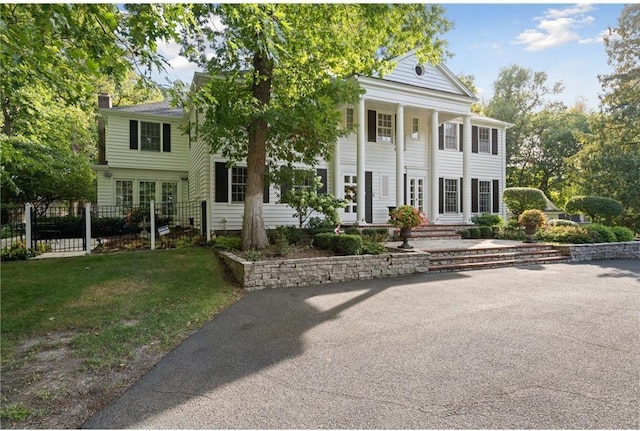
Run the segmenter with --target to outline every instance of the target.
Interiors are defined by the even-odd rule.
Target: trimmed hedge
[[[480,230],[480,237],[484,239],[489,239],[493,238],[493,230],[491,226],[482,225],[477,228]]]
[[[472,239],[479,239],[481,236],[481,231],[479,227],[471,227],[467,229],[469,232],[469,237]]]
[[[593,239],[586,230],[575,226],[551,226],[546,229],[539,229],[533,237],[538,241],[564,243],[579,244],[594,243]]]
[[[551,226],[570,226],[577,227],[580,225],[579,224],[571,220],[557,219],[553,219],[548,221],[548,225]]]
[[[483,213],[483,214],[472,217],[471,220],[475,225],[484,226],[498,226],[502,225],[503,221],[500,215],[495,214]]]
[[[616,236],[617,242],[624,242],[633,241],[634,239],[634,234],[632,230],[626,227],[618,226],[611,228],[615,236]]]
[[[593,221],[602,220],[609,221],[614,217],[621,215],[623,212],[623,208],[620,202],[610,198],[594,196],[576,196],[569,199],[565,206],[565,211],[570,214],[580,213],[589,216]]]
[[[593,239],[597,243],[601,243],[616,242],[617,240],[616,236],[613,231],[610,227],[595,223],[588,225],[585,228],[588,233]]]
[[[546,197],[542,191],[536,188],[520,187],[513,187],[511,188],[506,188],[503,193],[503,200],[516,219],[523,212],[530,209],[538,209],[542,211],[546,210],[547,202]]]
[[[314,245],[319,248],[330,250],[339,255],[358,255],[363,253],[363,239],[361,235],[342,234],[338,235],[334,233],[322,233],[314,236]]]

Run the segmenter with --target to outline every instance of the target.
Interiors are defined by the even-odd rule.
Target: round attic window
[[[415,73],[418,77],[422,77],[425,73],[424,67],[422,65],[418,64],[417,64],[414,69]]]

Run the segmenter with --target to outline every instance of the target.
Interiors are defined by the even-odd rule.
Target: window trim
[[[490,127],[482,126],[478,126],[478,153],[485,154],[491,154],[492,138],[492,133]],[[486,131],[487,139],[483,139],[481,136],[482,131]],[[486,148],[483,148],[483,145],[486,145]]]
[[[155,122],[149,121],[139,120],[138,135],[139,143],[139,151],[158,153],[162,152],[163,132],[162,122]],[[145,124],[148,125],[152,125],[158,129],[157,142],[157,151],[154,144],[154,149],[144,149],[145,143],[143,140],[143,129]]]
[[[118,178],[114,180],[114,198],[116,206],[121,206],[125,207],[125,203],[118,204],[118,193],[117,195],[118,182],[131,182],[131,207],[135,206],[135,198],[136,194],[135,192],[136,180],[127,178]]]
[[[443,190],[444,200],[443,209],[444,214],[459,214],[460,212],[459,202],[460,192],[460,178],[449,178],[443,177]],[[455,199],[452,200],[455,201],[455,210],[448,210],[448,207],[451,207],[449,199],[454,196],[448,196],[448,193],[454,193],[447,190],[447,185],[451,182],[455,182],[456,189],[455,192]]]
[[[459,151],[459,123],[451,122],[445,122],[443,128],[444,150],[447,151]],[[453,144],[454,142],[454,146],[447,142],[447,137],[454,137]],[[450,131],[451,129],[455,130],[455,135],[453,136],[447,133],[449,128]]]
[[[244,204],[246,197],[246,184],[247,172],[248,170],[246,166],[235,165],[228,169],[228,193],[229,198],[228,203],[231,204]],[[244,173],[244,183],[234,183],[234,169],[242,169]],[[242,195],[242,200],[234,200],[234,193],[233,188],[234,184],[237,186],[243,186]]]
[[[393,114],[389,112],[377,111],[376,116],[376,142],[381,143],[394,143],[394,130],[395,132],[394,125]],[[381,121],[381,116],[389,116],[389,123],[388,127],[380,125]],[[380,131],[381,127],[388,128],[389,132],[389,136],[381,136]]]
[[[419,118],[415,117],[411,117],[411,139],[418,140],[420,139],[420,131]]]
[[[345,127],[350,130],[354,130],[355,122],[355,109],[352,107],[346,107],[345,112]]]
[[[493,194],[492,191],[492,180],[482,180],[478,179],[478,214],[488,213],[492,213],[493,206],[492,199]],[[483,194],[486,199],[486,209],[483,209]],[[488,187],[487,191],[483,193],[482,188],[483,184]]]

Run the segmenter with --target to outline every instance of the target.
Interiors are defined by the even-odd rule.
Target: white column
[[[154,200],[150,200],[150,226],[151,250],[155,249],[156,236],[155,215],[155,207]]]
[[[431,129],[431,149],[430,172],[431,195],[430,214],[429,218],[431,222],[437,222],[439,211],[439,190],[437,166],[438,152],[438,135],[439,119],[438,110],[433,110],[432,114]]]
[[[471,144],[472,139],[471,134],[472,130],[471,125],[471,115],[466,115],[463,120],[463,143],[462,141],[463,149],[463,182],[462,186],[463,194],[463,223],[470,223],[471,219],[471,181],[470,166]]]
[[[340,166],[340,143],[338,139],[335,144],[332,156],[332,163],[331,167],[332,171],[332,188],[331,188],[333,195],[337,197],[341,197],[340,187],[341,183],[340,181],[341,177]]]
[[[366,135],[365,112],[365,102],[364,98],[361,98],[358,106],[358,133],[357,156],[357,182],[356,187],[357,213],[357,223],[363,222],[365,218],[365,149]]]
[[[91,230],[91,203],[87,203],[85,206],[85,251],[87,255],[91,255],[91,237],[92,239]]]
[[[404,204],[404,147],[405,143],[404,130],[404,106],[400,104],[397,105],[396,120],[396,207],[399,207]]]

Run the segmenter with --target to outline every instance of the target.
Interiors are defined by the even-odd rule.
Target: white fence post
[[[206,214],[201,215],[206,217],[206,232],[207,242],[211,242],[211,219],[210,202],[208,198],[206,201]]]
[[[150,202],[150,223],[151,245],[151,250],[155,250],[156,234],[155,217],[155,213],[154,202],[152,199]]]
[[[91,255],[91,237],[92,239],[91,230],[91,203],[87,203],[85,206],[85,251],[87,255]]]
[[[26,248],[28,249],[32,247],[32,229],[31,210],[32,206],[30,203],[26,203],[25,206],[25,219],[26,241]]]

